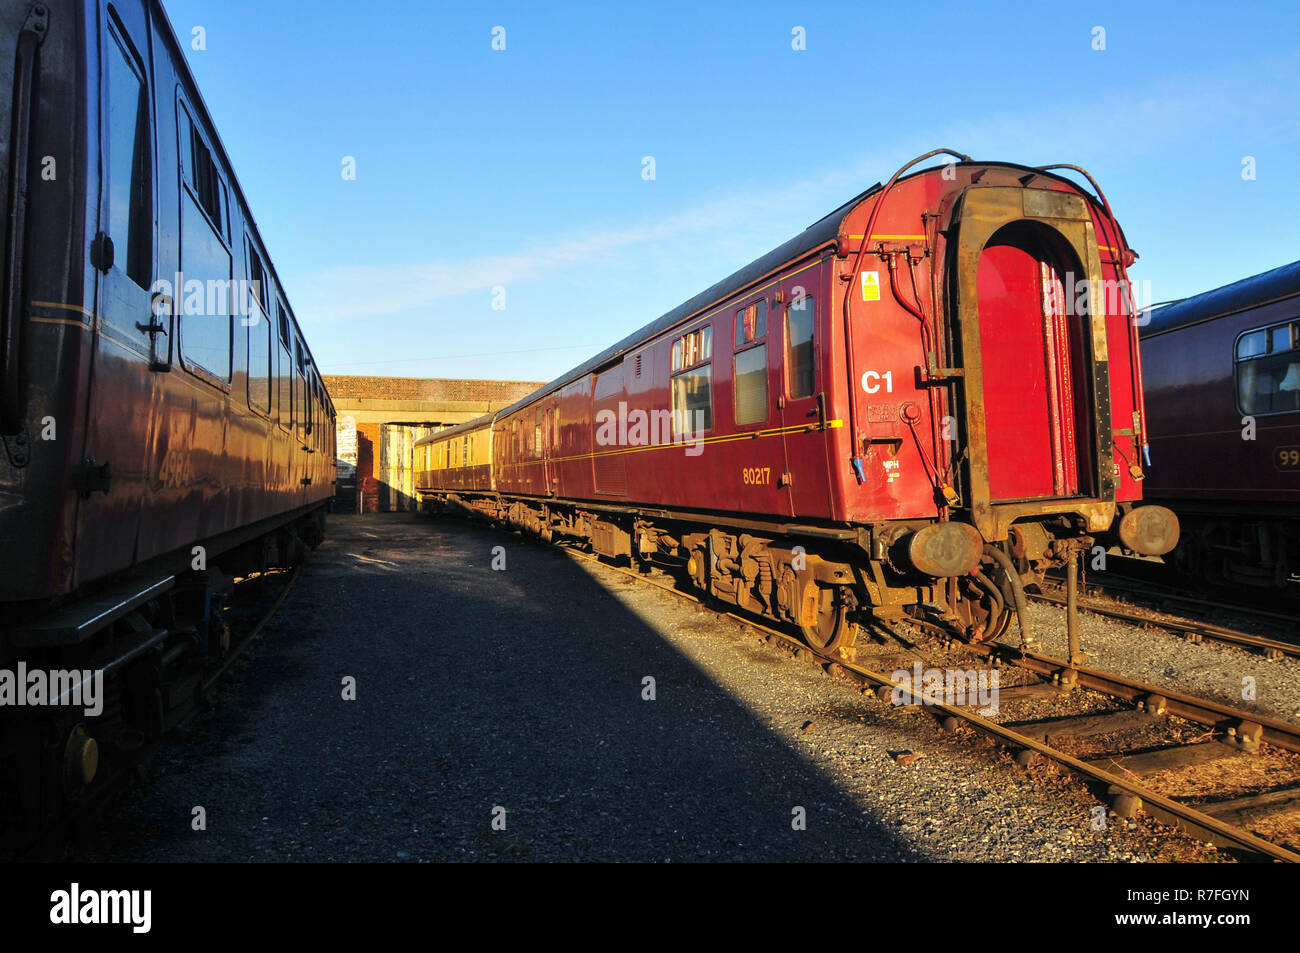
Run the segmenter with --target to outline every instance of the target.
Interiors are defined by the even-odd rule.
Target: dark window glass
[[[183,190],[181,232],[181,268],[184,280],[184,291],[181,308],[181,350],[186,359],[224,380],[229,379],[231,371],[231,255],[187,190]]]
[[[265,291],[257,289],[264,288],[264,272],[259,254],[250,248],[249,269],[251,281],[248,320],[253,322],[248,328],[248,396],[249,406],[269,414],[271,405],[272,370],[271,365],[272,323],[263,306]]]
[[[266,310],[267,298],[265,271],[260,256],[257,251],[253,249],[250,242],[249,247],[249,268],[250,292],[254,299]]]
[[[278,367],[277,382],[279,406],[279,421],[284,428],[291,428],[293,421],[292,388],[292,360],[289,348],[290,337],[288,331],[289,322],[285,304],[277,299],[278,322],[280,338],[278,349]]]
[[[806,295],[791,302],[786,311],[786,386],[790,398],[810,397],[814,392],[814,299]]]
[[[1288,324],[1268,329],[1250,332],[1239,339],[1237,346],[1236,379],[1240,411],[1248,415],[1300,412],[1300,348],[1296,348],[1293,325]]]
[[[305,399],[305,387],[302,373],[303,369],[303,347],[300,339],[294,338],[293,343],[294,362],[292,383],[293,393],[292,399],[294,404],[295,420],[300,428],[304,428],[310,424]]]
[[[108,234],[114,245],[115,265],[140,287],[149,288],[152,277],[152,201],[150,177],[151,159],[150,129],[143,76],[115,29],[110,29],[111,43],[106,66],[108,127],[107,132]]]
[[[199,203],[212,222],[217,232],[224,235],[225,227],[225,188],[211,153],[196,129],[192,129],[192,162],[193,176],[192,183]]]

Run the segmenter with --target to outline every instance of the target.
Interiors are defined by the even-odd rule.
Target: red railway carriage
[[[974,638],[992,638],[1006,629],[1014,603],[1023,604],[1022,581],[1107,536],[1139,552],[1166,552],[1178,534],[1172,514],[1157,506],[1129,512],[1139,497],[1144,434],[1136,336],[1124,268],[1134,257],[1103,200],[1049,170],[961,160],[876,185],[786,243],[498,415],[426,437],[417,448],[417,489],[430,507],[477,511],[543,535],[578,537],[606,555],[677,561],[699,586],[722,600],[798,624],[821,647],[851,644],[855,620],[934,608]],[[490,440],[491,468],[456,486],[438,448],[475,433]]]
[[[1172,559],[1183,573],[1215,583],[1295,590],[1300,569],[1300,261],[1154,310],[1141,330],[1146,367],[1146,393],[1153,433],[1153,455],[1145,490],[1148,497],[1176,511],[1184,530]]]
[[[56,828],[67,804],[95,796],[105,780],[129,767],[129,751],[172,725],[194,707],[197,685],[231,647],[214,599],[232,575],[291,562],[319,540],[334,478],[334,411],[173,32],[157,0],[33,0],[0,6],[0,222],[4,222],[0,399],[0,671],[29,668],[104,673],[105,708],[95,717],[63,705],[0,711],[0,855],[24,849]]]

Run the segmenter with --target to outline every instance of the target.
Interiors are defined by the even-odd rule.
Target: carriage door
[[[827,317],[826,304],[818,283],[822,270],[817,266],[781,282],[773,312],[776,326],[771,341],[774,348],[781,347],[775,382],[780,425],[783,433],[785,466],[782,481],[787,485],[793,515],[801,517],[831,517],[826,445],[825,382],[820,359],[824,352],[821,326]]]
[[[990,492],[993,501],[1076,496],[1080,491],[1080,442],[1087,443],[1088,432],[1079,433],[1080,408],[1076,408],[1077,399],[1087,392],[1079,322],[1069,320],[1063,283],[1068,272],[1079,273],[1078,265],[1071,269],[1044,238],[1042,226],[1019,221],[997,231],[984,248],[978,266],[981,360],[983,365]]]
[[[1020,514],[1037,511],[1035,501],[1087,496],[1113,501],[1115,485],[1111,465],[1113,446],[1109,427],[1095,428],[1093,421],[1110,421],[1105,294],[1090,304],[1078,292],[1103,288],[1101,261],[1090,206],[1083,196],[1067,192],[996,186],[973,186],[965,189],[954,217],[957,245],[948,278],[961,346],[963,373],[961,389],[967,447],[967,496],[974,525],[990,540],[1005,538],[1009,522]]]
[[[546,409],[544,423],[544,477],[547,494],[554,496],[557,491],[557,476],[555,458],[558,454],[558,406]]]
[[[97,230],[88,252],[98,274],[97,312],[100,320],[96,339],[82,464],[75,483],[80,499],[78,514],[78,580],[130,564],[134,559],[142,502],[147,491],[147,451],[154,405],[154,376],[168,365],[172,347],[171,298],[151,295],[155,274],[156,165],[147,17],[142,0],[116,0],[99,7],[99,145],[101,170]]]

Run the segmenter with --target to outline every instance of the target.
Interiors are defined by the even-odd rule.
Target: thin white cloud
[[[635,246],[646,256],[694,234],[702,235],[710,250],[731,258],[736,233],[767,233],[784,224],[775,241],[812,222],[811,209],[824,210],[892,170],[902,157],[929,149],[920,143],[938,141],[981,158],[1027,161],[1074,161],[1081,154],[1142,154],[1197,135],[1201,130],[1277,115],[1276,89],[1297,84],[1299,54],[1270,61],[1224,66],[1155,81],[1141,91],[1113,92],[1103,99],[1086,98],[1047,112],[1040,103],[1001,118],[957,121],[938,128],[919,129],[911,143],[901,143],[786,186],[737,189],[670,216],[552,241],[511,253],[403,264],[333,268],[293,282],[298,311],[313,324],[346,319],[370,319],[425,310],[452,297],[540,279],[573,267],[593,264]]]

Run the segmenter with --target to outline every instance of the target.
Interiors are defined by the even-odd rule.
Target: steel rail
[[[1300,726],[1161,686],[1157,686],[1083,666],[1071,666],[1066,660],[1016,649],[1005,645],[989,646],[984,654],[998,657],[1017,666],[1053,680],[1059,680],[1073,674],[1078,686],[1129,702],[1157,703],[1167,713],[1208,727],[1227,729],[1230,734],[1248,738],[1252,724],[1259,727],[1258,739],[1290,752],[1300,753]]]
[[[1136,623],[1155,626],[1205,639],[1257,650],[1272,660],[1286,656],[1300,658],[1300,644],[1292,643],[1255,635],[1226,627],[1190,619],[1178,619],[1150,609],[1157,617],[1144,615],[1137,611],[1100,603],[1093,599],[1080,599],[1078,605],[1080,610],[1096,615]],[[1064,605],[1066,599],[1053,593],[1030,594],[1031,599],[1057,605]]]
[[[1151,580],[1112,569],[1089,577],[1086,587],[1097,593],[1133,594],[1160,601],[1170,601],[1208,609],[1224,610],[1295,628],[1300,628],[1300,616],[1295,612],[1284,612],[1238,603],[1223,602],[1191,595],[1187,591],[1169,583]],[[1061,590],[1061,577],[1050,570],[1047,578],[1053,582],[1055,591]]]
[[[1241,847],[1278,861],[1300,863],[1300,854],[1265,840],[1253,834],[1158,793],[1132,780],[1113,774],[960,707],[926,702],[916,693],[902,689],[914,702],[945,717],[955,718],[1008,747],[1032,751],[1080,775],[1107,786],[1111,792],[1122,792],[1139,799],[1152,815],[1218,845]],[[833,665],[876,687],[900,688],[889,678],[855,663],[823,654],[792,635],[725,608],[718,608],[718,613],[782,641],[802,653],[807,652],[826,664]],[[598,557],[567,547],[559,547],[573,557],[588,561],[698,604],[707,606],[706,600],[692,593],[662,583],[641,573],[601,561]],[[1169,713],[1179,714],[1175,707],[1190,702],[1231,712],[1226,707],[1130,682],[1129,687],[1147,689],[1141,694],[1156,695],[1169,700]],[[1062,660],[1013,651],[1007,660],[1017,665],[1027,660],[1047,665],[1055,672],[1068,665]],[[1101,684],[1108,678],[1105,674],[1077,668],[1080,686],[1091,687],[1084,679]],[[1250,720],[1258,724],[1262,720],[1250,714]],[[1104,688],[1093,688],[1097,691],[1109,694]],[[1030,671],[1038,670],[1026,664]]]
[[[223,661],[201,685],[201,692],[206,695],[229,668],[244,652],[261,633],[264,628],[276,615],[290,593],[302,570],[303,563],[299,563],[292,571],[284,587],[268,610],[249,633],[234,646]]]

